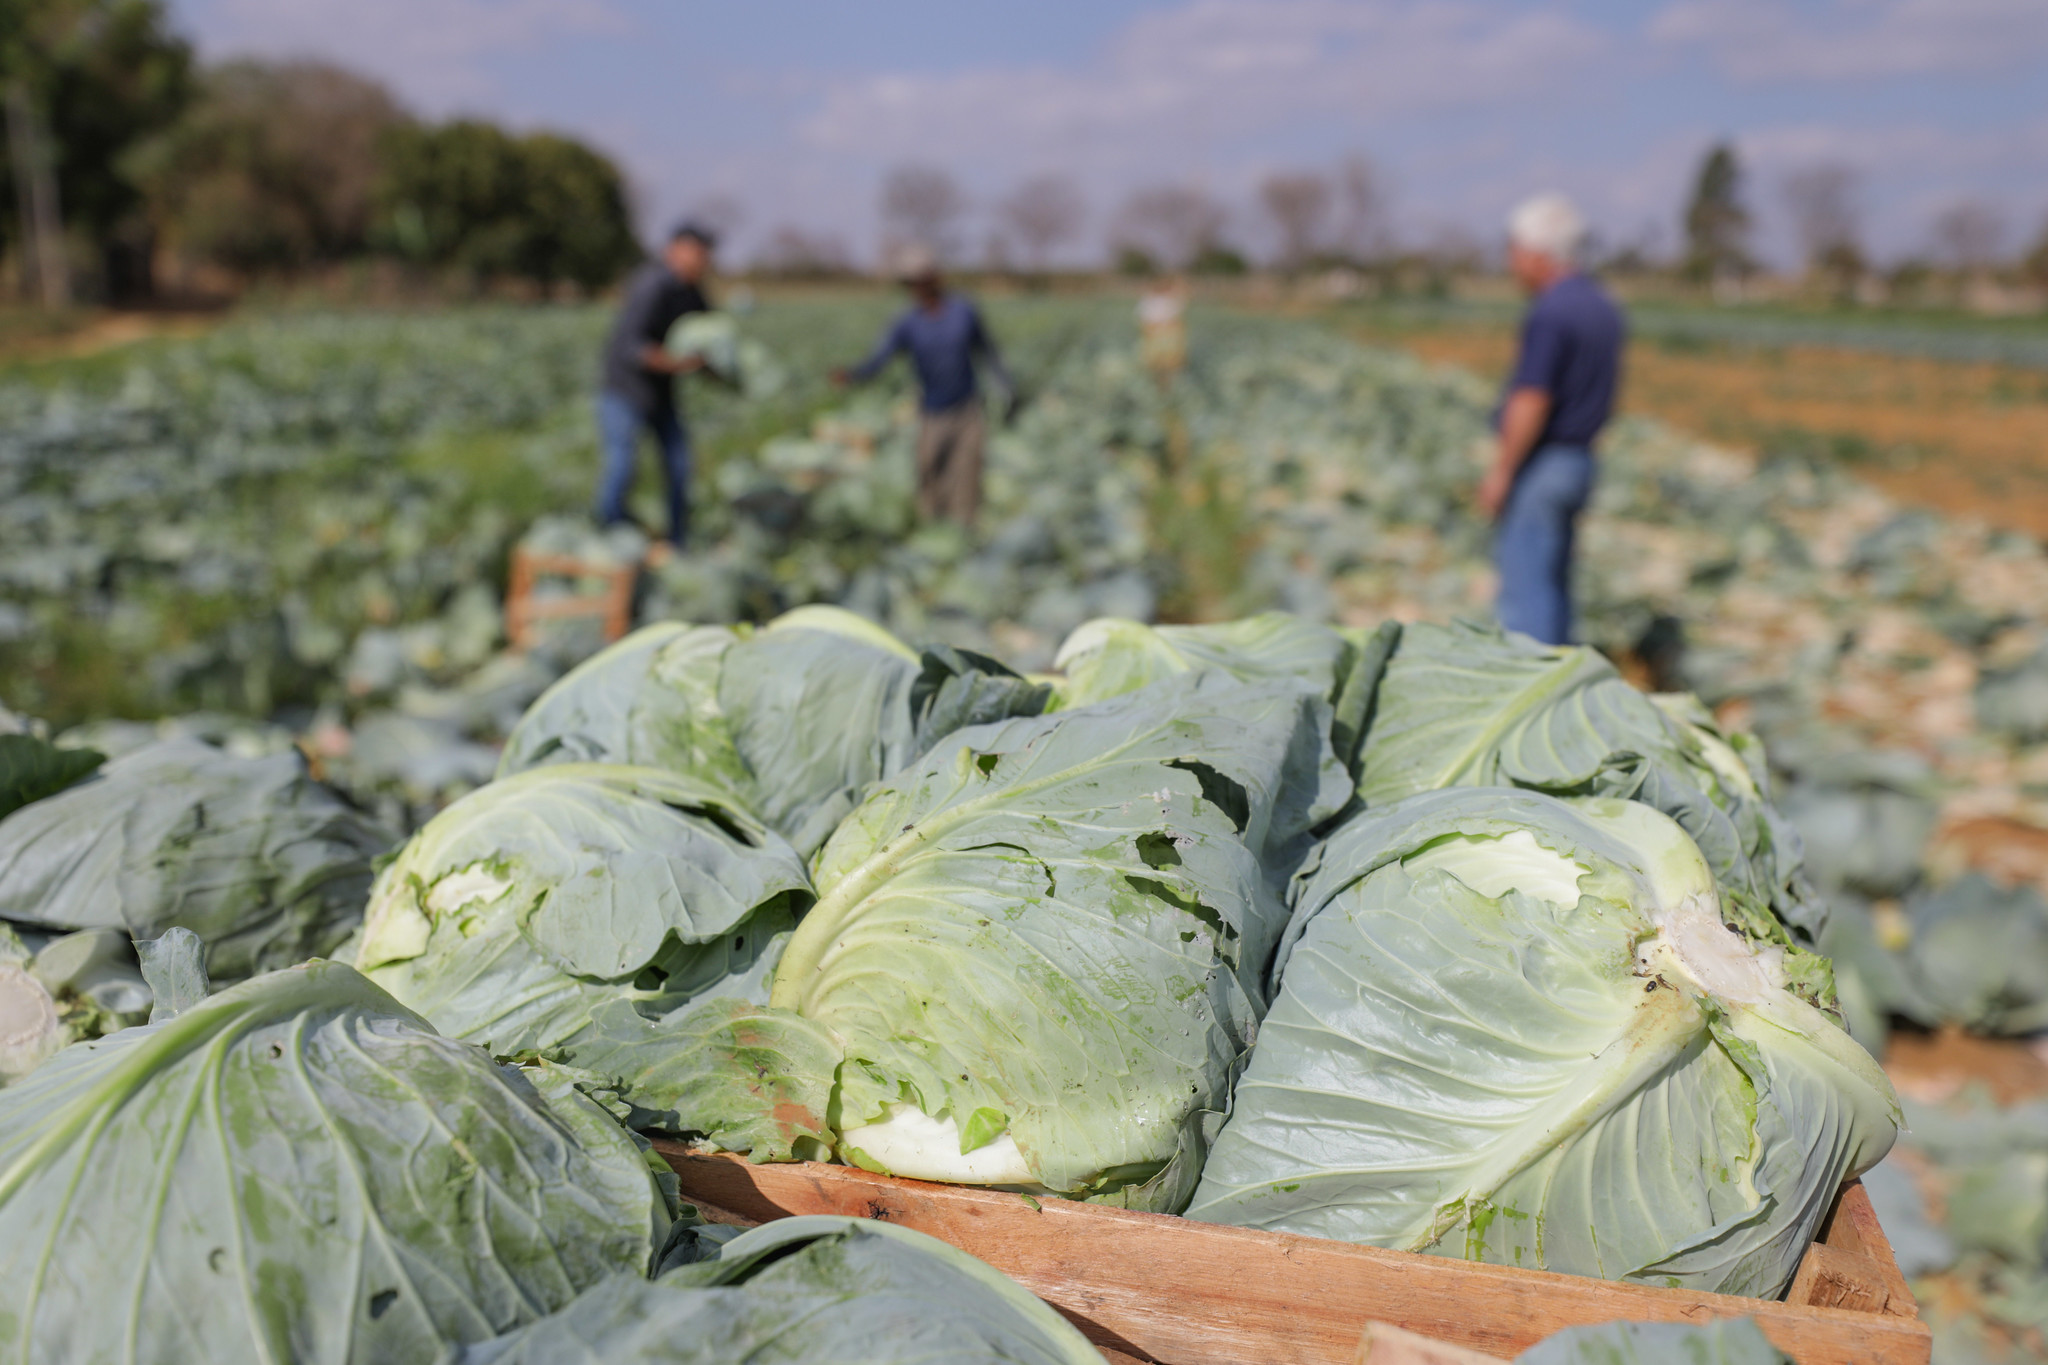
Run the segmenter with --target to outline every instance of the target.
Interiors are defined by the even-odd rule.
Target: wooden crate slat
[[[1376,1321],[1507,1359],[1564,1327],[1623,1319],[1695,1322],[1730,1316],[1754,1316],[1771,1339],[1802,1365],[1928,1365],[1930,1332],[1916,1317],[1642,1287],[1052,1200],[1032,1201],[1011,1193],[882,1177],[853,1168],[814,1164],[752,1165],[736,1155],[699,1153],[679,1143],[656,1142],[682,1181],[683,1195],[721,1220],[759,1223],[804,1212],[876,1217],[930,1233],[996,1266],[1064,1313],[1099,1345],[1163,1365],[1233,1365],[1248,1360],[1284,1365],[1355,1365],[1366,1324]],[[1878,1263],[1882,1232],[1853,1212],[1832,1220],[1843,1229],[1844,1252]]]

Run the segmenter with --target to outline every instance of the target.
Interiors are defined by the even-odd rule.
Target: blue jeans
[[[1501,625],[1547,644],[1568,644],[1572,628],[1571,573],[1576,520],[1587,503],[1594,481],[1594,457],[1586,447],[1552,444],[1537,448],[1519,469],[1496,527],[1493,552],[1500,579],[1496,611]]]
[[[604,391],[598,397],[598,417],[604,465],[598,492],[596,518],[602,526],[629,520],[626,502],[636,473],[638,437],[643,426],[655,435],[666,483],[669,540],[679,547],[685,542],[688,527],[691,454],[687,433],[673,409],[661,410],[650,416],[641,414],[625,397]]]

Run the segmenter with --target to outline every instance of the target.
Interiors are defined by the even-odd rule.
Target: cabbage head
[[[921,1232],[860,1218],[810,1215],[778,1220],[739,1235],[696,1263],[684,1265],[653,1281],[621,1275],[594,1287],[556,1315],[495,1341],[467,1347],[450,1365],[549,1365],[576,1358],[612,1365],[785,1365],[1101,1365],[1102,1357],[1070,1323],[1024,1288],[979,1260]]]
[[[568,1305],[579,1292],[618,1273],[643,1273],[668,1235],[669,1216],[643,1151],[610,1117],[567,1085],[500,1067],[474,1047],[443,1038],[347,966],[319,961],[254,978],[159,1022],[70,1047],[0,1098],[0,1353],[16,1361],[132,1361],[145,1365],[430,1361],[446,1346],[490,1338]]]
[[[576,1050],[571,1063],[615,1078],[632,1102],[759,1159],[821,1154],[916,1178],[1028,1187],[1166,1209],[1184,1202],[1201,1159],[1203,1114],[1221,1109],[1265,1000],[1261,984],[1286,916],[1260,857],[1326,817],[1348,796],[1348,779],[1327,748],[1328,704],[1295,681],[1248,686],[1205,670],[1087,708],[960,730],[869,796],[815,860],[817,899],[776,963],[768,1009],[712,999],[606,1059],[600,1046]]]
[[[666,768],[723,789],[810,856],[852,809],[867,786],[900,770],[940,738],[961,726],[1043,711],[1050,689],[1026,681],[992,659],[948,648],[914,650],[874,623],[836,607],[810,606],[787,613],[762,628],[650,626],[624,639],[571,672],[535,702],[508,740],[500,775],[558,761],[628,763]]]
[[[1787,988],[1783,951],[1724,928],[1716,884],[1699,849],[1675,822],[1643,803],[1482,788],[1428,793],[1356,816],[1334,833],[1299,899],[1279,968],[1280,988],[1188,1216],[1409,1250],[1692,1290],[1775,1297],[1783,1292],[1842,1182],[1881,1160],[1897,1134],[1898,1104],[1881,1069],[1835,1022]]]
[[[1810,948],[1825,924],[1826,910],[1807,882],[1800,836],[1770,803],[1768,773],[1760,745],[1748,735],[1725,733],[1690,695],[1647,696],[1631,686],[1592,648],[1545,646],[1487,625],[1399,626],[1375,684],[1354,689],[1372,697],[1357,764],[1358,794],[1369,807],[1426,791],[1458,786],[1516,786],[1558,795],[1605,795],[1635,799],[1655,806],[1680,822],[1700,847],[1722,887],[1724,913],[1750,935],[1789,947]],[[1827,1004],[1831,993],[1822,959],[1797,953],[1791,969],[1810,997]]]
[[[735,990],[731,979],[761,959],[811,898],[803,862],[787,842],[718,790],[673,773],[616,764],[547,765],[488,785],[459,799],[420,830],[376,880],[356,961],[361,971],[445,1032],[506,1056],[557,1048],[588,1028],[593,1012],[620,999],[667,1009],[706,989]]]
[[[698,311],[683,316],[672,325],[664,340],[665,350],[678,357],[700,357],[708,369],[725,378],[737,378],[739,374],[740,339],[737,321],[731,314],[715,311]]]
[[[1334,696],[1353,649],[1339,632],[1286,613],[1270,612],[1233,621],[1198,625],[1149,625],[1126,618],[1103,617],[1084,623],[1069,635],[1056,654],[1054,666],[1065,674],[1059,689],[1059,705],[1068,708],[1086,705],[1130,692],[1162,679],[1201,668],[1217,668],[1245,682],[1297,677],[1328,698]]]
[[[373,861],[393,838],[309,774],[297,753],[238,758],[196,739],[171,739],[148,744],[107,763],[97,776],[21,808],[0,822],[0,918],[56,932],[111,928],[139,939],[157,938],[172,927],[189,928],[208,944],[208,970],[216,981],[232,981],[334,950],[359,924]]]

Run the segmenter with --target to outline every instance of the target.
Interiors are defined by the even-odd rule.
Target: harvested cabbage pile
[[[848,613],[810,607],[758,629],[660,625],[620,643],[552,687],[514,730],[502,778],[432,821],[382,874],[357,963],[446,1031],[568,1067],[640,1127],[693,1135],[760,1160],[832,1159],[895,1175],[996,1186],[1619,1279],[1763,1296],[1781,1293],[1840,1183],[1883,1157],[1898,1123],[1889,1083],[1842,1027],[1797,836],[1772,808],[1762,753],[1683,696],[1645,697],[1589,649],[1548,649],[1472,626],[1338,631],[1279,614],[1187,628],[1108,618],[1083,625],[1060,651],[1064,674],[1033,683],[976,654],[912,649]]]

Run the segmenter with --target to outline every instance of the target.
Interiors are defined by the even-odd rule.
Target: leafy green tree
[[[544,283],[571,281],[588,288],[606,284],[639,255],[631,227],[623,176],[605,156],[572,139],[544,132],[519,138],[494,125],[476,120],[458,120],[436,126],[413,124],[395,128],[385,140],[377,193],[377,240],[404,256],[428,265],[466,269],[478,278],[525,277]]]
[[[622,175],[609,159],[575,139],[542,132],[521,140],[527,237],[523,245],[521,273],[544,282],[567,279],[587,288],[603,286],[639,257],[641,251],[632,233],[629,203]]]
[[[1712,147],[1702,161],[1683,220],[1686,249],[1684,265],[1688,276],[1703,281],[1746,272],[1752,265],[1746,247],[1752,219],[1743,199],[1742,171],[1732,144],[1721,142]]]
[[[211,69],[202,77],[200,97],[183,119],[138,149],[130,164],[148,193],[152,217],[163,238],[182,253],[240,270],[298,269],[361,254],[368,242],[380,141],[406,117],[384,87],[340,68],[317,62],[269,63],[242,61]]]
[[[172,29],[161,0],[0,0],[0,79],[8,85],[16,109],[34,125],[30,138],[9,139],[10,154],[0,186],[8,211],[0,215],[0,234],[19,241],[20,206],[15,200],[28,178],[13,164],[11,148],[39,144],[52,172],[55,217],[60,205],[65,230],[94,246],[102,285],[114,292],[147,290],[148,227],[141,191],[126,162],[130,148],[177,117],[193,93],[190,45]]]

